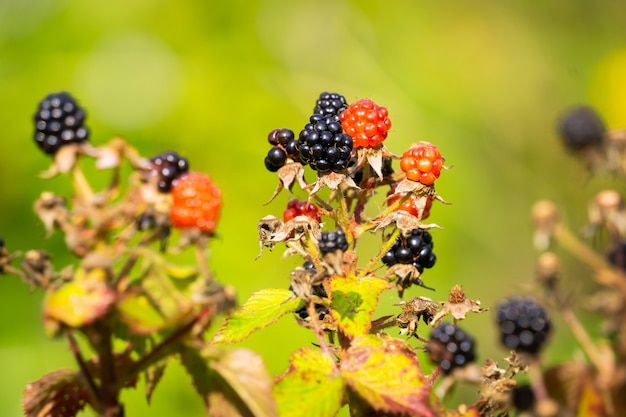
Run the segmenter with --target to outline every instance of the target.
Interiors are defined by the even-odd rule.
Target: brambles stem
[[[401,231],[400,229],[396,227],[392,234],[388,238],[387,240],[381,248],[376,256],[372,258],[368,264],[360,271],[359,276],[361,278],[366,276],[375,265],[391,248],[394,244],[396,240],[400,235]]]
[[[86,382],[90,391],[90,393],[95,400],[100,401],[99,391],[92,377],[87,368],[86,363],[84,359],[76,341],[73,335],[69,329],[65,329],[65,335],[68,340],[70,347],[70,349],[79,367],[82,376]]]

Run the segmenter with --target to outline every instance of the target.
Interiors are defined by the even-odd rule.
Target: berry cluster
[[[423,220],[430,216],[430,211],[432,206],[433,198],[427,197],[421,199],[412,194],[396,209],[407,212],[410,214]],[[395,194],[397,183],[392,186],[387,194],[387,204],[390,206],[405,197],[405,193]]]
[[[570,110],[561,117],[558,128],[563,144],[569,149],[573,151],[578,151],[591,146],[599,146],[603,144],[607,130],[604,122],[598,113],[593,108],[586,106],[581,106]]]
[[[475,360],[475,354],[474,350],[475,344],[474,338],[468,334],[459,327],[449,323],[442,323],[434,329],[431,334],[426,348],[429,355],[429,359],[434,363],[438,365],[445,374],[449,374],[454,368],[462,367]]]
[[[301,201],[297,199],[291,199],[288,203],[287,207],[283,212],[283,220],[286,222],[298,216],[306,216],[314,220],[319,222],[321,219],[320,215],[319,210],[315,205],[306,201]]]
[[[189,163],[187,159],[172,151],[166,151],[155,156],[150,159],[153,171],[158,177],[157,187],[160,192],[167,193],[171,191],[172,185],[175,180],[182,175],[188,173],[189,169]]]
[[[72,143],[80,143],[87,140],[89,135],[89,131],[84,125],[86,114],[84,109],[80,107],[74,98],[69,94],[65,92],[50,94],[43,99],[39,104],[38,109],[34,116],[35,129],[34,139],[36,143],[43,152],[50,155],[54,155],[62,146]]]
[[[388,116],[387,108],[377,105],[369,99],[363,99],[350,104],[340,115],[341,124],[344,131],[353,139],[355,147],[374,147],[380,144],[387,138],[388,132],[391,126],[391,122]]]
[[[498,303],[496,311],[496,319],[499,329],[502,344],[509,349],[532,354],[536,354],[542,347],[546,341],[551,329],[551,323],[545,311],[536,301],[531,298],[519,296],[513,296]]]
[[[400,164],[401,169],[406,175],[409,180],[419,182],[425,185],[431,185],[440,176],[440,172],[444,165],[444,160],[438,148],[434,145],[428,142],[419,142],[411,147],[403,153]]]
[[[280,129],[275,129],[270,132],[268,136],[268,141],[273,147],[268,152],[265,159],[265,167],[271,172],[277,172],[287,161],[287,157],[297,161],[299,158],[299,153],[298,142],[295,138],[295,134],[292,130],[285,128]]]
[[[433,251],[432,235],[426,230],[417,229],[412,231],[408,237],[399,237],[394,243],[390,250],[383,256],[382,260],[385,265],[390,266],[397,264],[412,264],[421,274],[425,268],[432,268],[435,264],[437,258]]]
[[[213,234],[217,225],[222,205],[222,194],[219,188],[207,174],[196,172],[190,172],[179,177],[174,183],[171,190],[172,196],[172,204],[170,210],[170,216],[173,226],[180,229],[191,228],[195,228],[207,234]]]
[[[333,172],[341,172],[345,171],[350,161],[351,154],[353,147],[353,142],[351,137],[343,132],[341,125],[331,117],[315,114],[310,117],[309,121],[299,135],[298,141],[300,161],[304,164],[309,164],[311,168],[322,174]]]
[[[320,251],[323,255],[334,252],[337,250],[346,251],[348,248],[348,243],[344,231],[340,229],[336,231],[325,231],[321,233],[319,241],[319,247]]]
[[[333,121],[339,122],[341,113],[349,107],[343,94],[323,92],[320,95],[314,107],[313,114],[321,115],[327,117],[331,117]]]

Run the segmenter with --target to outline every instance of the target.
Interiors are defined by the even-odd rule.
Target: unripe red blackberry
[[[448,323],[442,323],[432,331],[426,347],[430,360],[434,363],[438,365],[445,374],[449,374],[455,368],[462,367],[474,361],[476,356],[474,351],[475,345],[474,338],[468,334],[458,326]]]
[[[47,95],[39,104],[38,109],[34,116],[35,130],[34,139],[36,143],[43,152],[50,155],[54,155],[61,147],[67,144],[84,142],[88,139],[89,131],[84,125],[86,114],[85,110],[79,106],[75,99],[69,94],[65,92],[61,92]]]
[[[301,201],[297,199],[291,199],[288,203],[286,208],[283,212],[283,220],[286,222],[298,216],[302,216],[303,215],[308,217],[319,222],[321,219],[318,208],[313,204],[306,201]]]
[[[593,107],[586,106],[579,106],[569,110],[560,117],[558,126],[558,130],[562,141],[567,148],[573,151],[579,151],[585,148],[593,146],[599,146],[603,144],[607,130],[603,120]]]
[[[346,239],[345,233],[340,228],[336,231],[325,231],[321,233],[319,241],[319,247],[320,251],[323,255],[329,253],[333,252],[337,250],[346,251],[348,248],[348,243]]]
[[[319,115],[332,117],[333,120],[338,122],[340,121],[339,116],[348,106],[348,104],[344,96],[337,93],[332,93],[324,92],[320,94],[315,106],[313,113]]]
[[[174,181],[182,175],[189,172],[189,163],[187,159],[179,155],[173,151],[165,151],[151,158],[150,160],[156,173],[158,177],[157,187],[160,192],[165,193],[170,192]]]
[[[513,296],[499,302],[497,306],[495,314],[497,323],[499,328],[501,343],[509,349],[532,354],[538,353],[547,340],[551,329],[551,322],[545,310],[532,298],[520,296]]]
[[[305,164],[309,164],[313,169],[323,174],[331,172],[343,172],[347,167],[350,160],[353,143],[351,137],[344,133],[339,122],[333,121],[331,117],[325,117],[321,115],[311,115],[310,121],[300,133],[298,141],[299,145],[299,153],[300,161]]]
[[[421,274],[425,268],[432,268],[435,264],[437,258],[433,251],[434,244],[431,235],[427,230],[417,229],[412,231],[408,237],[399,237],[394,243],[390,250],[383,256],[382,261],[384,264],[390,267],[396,264],[412,264]]]

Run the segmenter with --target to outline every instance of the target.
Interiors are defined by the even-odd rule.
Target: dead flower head
[[[460,285],[456,285],[449,291],[449,298],[447,302],[442,302],[442,309],[435,315],[430,324],[433,326],[445,316],[451,314],[455,320],[463,320],[468,312],[474,312],[478,313],[488,311],[488,308],[480,308],[480,300],[473,300],[466,297],[463,289]]]

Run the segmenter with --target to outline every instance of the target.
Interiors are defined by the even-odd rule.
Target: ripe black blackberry
[[[585,106],[578,106],[568,111],[560,117],[558,129],[562,141],[567,148],[573,151],[579,151],[585,148],[593,146],[601,146],[604,142],[607,129],[603,120],[593,107]]]
[[[610,264],[624,272],[626,272],[626,241],[621,241],[614,245],[609,251],[607,255],[607,259]]]
[[[172,151],[165,151],[149,159],[152,163],[154,172],[158,175],[158,181],[157,186],[159,191],[163,193],[167,193],[171,191],[172,185],[175,180],[182,175],[189,172],[189,163],[187,159]]]
[[[426,347],[430,360],[439,366],[445,374],[449,374],[454,368],[462,367],[475,360],[475,342],[473,337],[468,334],[458,326],[448,323],[442,323],[432,331]]]
[[[421,274],[425,268],[431,268],[435,265],[437,258],[433,251],[434,244],[431,235],[427,230],[417,229],[412,231],[410,235],[406,238],[402,236],[397,239],[389,251],[383,257],[381,262],[390,267],[396,264],[412,264]]]
[[[310,117],[310,121],[300,133],[298,141],[299,149],[299,156],[302,163],[306,164],[310,164],[311,168],[323,174],[331,172],[335,172],[339,173],[345,171],[350,160],[351,153],[353,146],[353,142],[349,135],[344,134],[340,123],[335,121],[330,117],[315,114]]]
[[[512,391],[512,403],[515,408],[519,411],[527,411],[532,410],[535,404],[535,397],[534,392],[532,388],[529,384],[523,384],[514,387]]]
[[[519,296],[514,296],[503,300],[498,303],[495,314],[500,333],[500,339],[502,344],[509,349],[532,354],[537,354],[547,340],[551,327],[551,322],[545,310],[532,298]]]
[[[346,251],[348,248],[348,243],[344,231],[340,229],[334,231],[325,231],[321,233],[319,241],[319,248],[322,255],[333,252],[337,250]]]
[[[269,150],[265,160],[265,167],[271,172],[275,172],[283,166],[288,158],[298,161],[299,157],[298,141],[295,139],[295,135],[292,130],[285,128],[278,129],[278,128],[271,131],[268,136],[268,142],[274,146]]]
[[[319,115],[332,117],[333,120],[339,122],[339,116],[343,110],[344,110],[349,106],[344,96],[337,93],[322,92],[316,102],[313,113]]]
[[[71,95],[65,92],[61,92],[47,95],[39,104],[38,109],[34,116],[35,129],[34,138],[35,142],[43,152],[49,155],[54,155],[62,146],[72,143],[80,143],[86,141],[89,135],[89,131],[84,125],[86,114],[85,110],[81,107]]]

